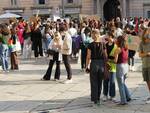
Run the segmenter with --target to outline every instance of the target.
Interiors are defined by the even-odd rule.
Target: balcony
[[[4,12],[19,13],[23,13],[25,9],[25,7],[22,7],[14,6],[12,7],[5,7],[3,8]]]

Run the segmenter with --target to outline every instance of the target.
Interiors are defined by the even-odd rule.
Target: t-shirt
[[[140,53],[145,52],[150,52],[150,43],[142,43],[141,41],[139,48],[139,52],[142,52]],[[142,60],[142,64],[143,66],[141,67],[146,68],[150,68],[150,55],[149,57],[147,56],[148,57],[143,57]]]
[[[104,54],[103,56],[104,50],[105,49],[106,49],[105,43],[104,45],[102,42],[93,42],[88,45],[88,49],[92,50],[91,51],[91,60],[103,60],[104,58]]]
[[[114,43],[111,45],[110,45],[107,43],[106,45],[108,57],[108,59],[112,59],[113,61],[114,57],[112,56],[110,56],[110,54],[112,50],[114,47]]]

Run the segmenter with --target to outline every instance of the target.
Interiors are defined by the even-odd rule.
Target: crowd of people
[[[128,48],[127,39],[127,34],[141,37],[141,41],[138,52],[140,57],[142,58],[142,71],[144,80],[147,84],[150,92],[150,20],[142,18],[123,18],[122,21],[119,17],[108,22],[104,22],[100,20],[86,20],[86,19],[81,22],[77,20],[72,20],[68,21],[59,19],[56,21],[47,21],[41,22],[41,20],[37,19],[33,21],[24,21],[23,19],[19,19],[17,22],[11,21],[8,23],[4,23],[0,24],[0,58],[3,72],[6,73],[10,70],[19,70],[17,52],[20,51],[23,59],[29,60],[31,57],[32,49],[34,52],[35,61],[40,57],[49,57],[50,59],[48,68],[46,72],[41,80],[51,80],[52,69],[55,62],[56,66],[54,78],[55,81],[59,81],[61,76],[61,69],[60,64],[62,60],[64,64],[67,72],[67,79],[64,83],[72,83],[72,70],[69,58],[81,58],[81,70],[85,72],[89,73],[90,77],[91,95],[91,100],[96,104],[100,105],[100,97],[103,85],[103,101],[107,101],[109,99],[113,101],[115,100],[116,92],[115,77],[117,80],[120,97],[120,105],[125,105],[132,100],[130,92],[125,82],[128,71],[128,66],[130,71],[135,71],[134,64],[134,58],[136,51]],[[9,62],[8,56],[10,57],[10,61],[11,65],[9,69]],[[150,98],[145,102],[150,103]]]

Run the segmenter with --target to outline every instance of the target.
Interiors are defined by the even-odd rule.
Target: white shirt
[[[62,50],[62,54],[66,55],[70,55],[72,52],[72,40],[71,35],[67,32],[65,32],[65,36],[63,41]]]
[[[71,36],[71,37],[75,37],[77,34],[77,30],[74,28],[70,28],[68,31]]]

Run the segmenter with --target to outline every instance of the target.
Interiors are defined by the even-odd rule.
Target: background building
[[[60,15],[64,14],[64,16],[68,16],[77,17],[80,15],[78,14],[96,15],[94,14],[98,15],[103,18],[103,6],[106,0],[3,0],[0,5],[0,13],[9,12],[10,12],[22,15],[25,18],[27,18],[33,15],[39,14],[40,16],[45,17],[49,17],[49,16],[54,14],[56,15]],[[150,19],[150,0],[120,0],[121,4],[121,9],[123,18],[124,17],[129,17],[129,16],[133,17],[137,16],[138,17],[149,17]],[[61,4],[63,3],[64,5]]]
[[[121,7],[122,17],[141,17],[150,18],[150,0],[119,0],[121,4]],[[96,13],[100,16],[103,17],[103,6],[106,1],[107,0],[93,0],[94,3],[97,8],[95,9],[93,6],[94,10],[94,13]],[[98,7],[99,6],[101,7]]]

